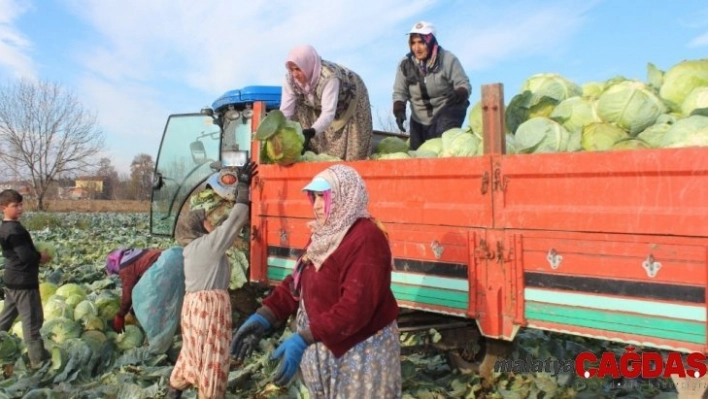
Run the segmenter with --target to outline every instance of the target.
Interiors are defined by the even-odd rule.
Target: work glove
[[[304,154],[306,151],[311,150],[310,146],[310,142],[313,137],[314,137],[316,132],[314,128],[307,128],[302,131],[305,138],[305,140],[303,146],[302,154]]]
[[[124,332],[124,326],[125,322],[124,317],[117,315],[114,317],[113,324],[113,328],[115,332],[120,333]]]
[[[301,335],[298,332],[289,337],[276,349],[271,358],[274,359],[282,358],[273,380],[276,385],[283,386],[287,384],[297,371],[300,365],[304,352],[308,345]]]
[[[406,118],[405,109],[405,103],[400,101],[395,101],[393,107],[393,113],[398,127],[401,132],[407,132],[403,125]]]
[[[237,331],[232,341],[230,350],[231,356],[236,358],[237,360],[242,361],[251,354],[265,334],[267,333],[271,326],[267,319],[258,313],[251,315]]]
[[[235,191],[236,203],[240,203],[248,205],[250,201],[249,198],[251,180],[258,174],[257,168],[257,164],[251,161],[247,163],[242,167],[238,168],[237,177],[238,182],[236,186]]]
[[[468,91],[464,88],[462,87],[458,87],[460,88],[456,88],[453,92],[454,96],[453,101],[455,104],[459,104],[463,103],[468,100],[469,96],[469,95]]]

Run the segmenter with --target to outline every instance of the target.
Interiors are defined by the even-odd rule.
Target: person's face
[[[4,220],[19,220],[23,212],[23,206],[21,202],[19,203],[11,203],[5,206],[0,206],[0,208],[2,211]]]
[[[299,83],[303,85],[307,82],[307,78],[305,74],[298,66],[291,62],[289,63],[288,64],[288,69],[291,74],[295,80]]]
[[[428,55],[428,49],[422,38],[418,35],[410,35],[409,42],[411,50],[416,59],[421,60],[425,60]]]
[[[211,233],[214,229],[215,228],[211,222],[207,219],[205,219],[203,223],[204,229],[209,233]]]
[[[321,192],[313,192],[314,199],[313,206],[313,210],[317,221],[320,225],[324,225],[326,221],[327,217],[325,210],[325,203],[324,194]]]

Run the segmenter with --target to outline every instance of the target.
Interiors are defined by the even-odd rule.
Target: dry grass
[[[96,213],[147,213],[150,209],[150,201],[104,200],[46,200],[45,207],[48,212],[73,212]],[[25,210],[36,210],[36,204],[31,201],[27,201],[25,205]]]

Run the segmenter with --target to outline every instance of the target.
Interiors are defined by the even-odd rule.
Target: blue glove
[[[295,374],[299,367],[305,350],[308,345],[299,333],[296,333],[285,340],[275,351],[272,356],[272,359],[277,359],[283,357],[274,377],[274,384],[281,386],[285,386]]]
[[[230,353],[232,357],[236,357],[239,361],[243,361],[245,357],[249,356],[257,346],[260,341],[270,328],[271,326],[267,319],[259,314],[256,313],[251,315],[237,331],[232,341]]]

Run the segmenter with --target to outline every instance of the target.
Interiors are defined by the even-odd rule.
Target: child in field
[[[30,234],[19,221],[23,211],[23,196],[14,190],[5,190],[0,193],[0,209],[3,214],[3,220],[0,226],[0,243],[5,260],[4,287],[5,298],[4,308],[0,314],[0,331],[8,331],[19,314],[21,319],[24,338],[31,368],[38,368],[46,357],[47,353],[44,347],[40,331],[44,320],[39,288],[39,264],[48,262],[51,258],[45,253],[41,253],[36,250]]]

